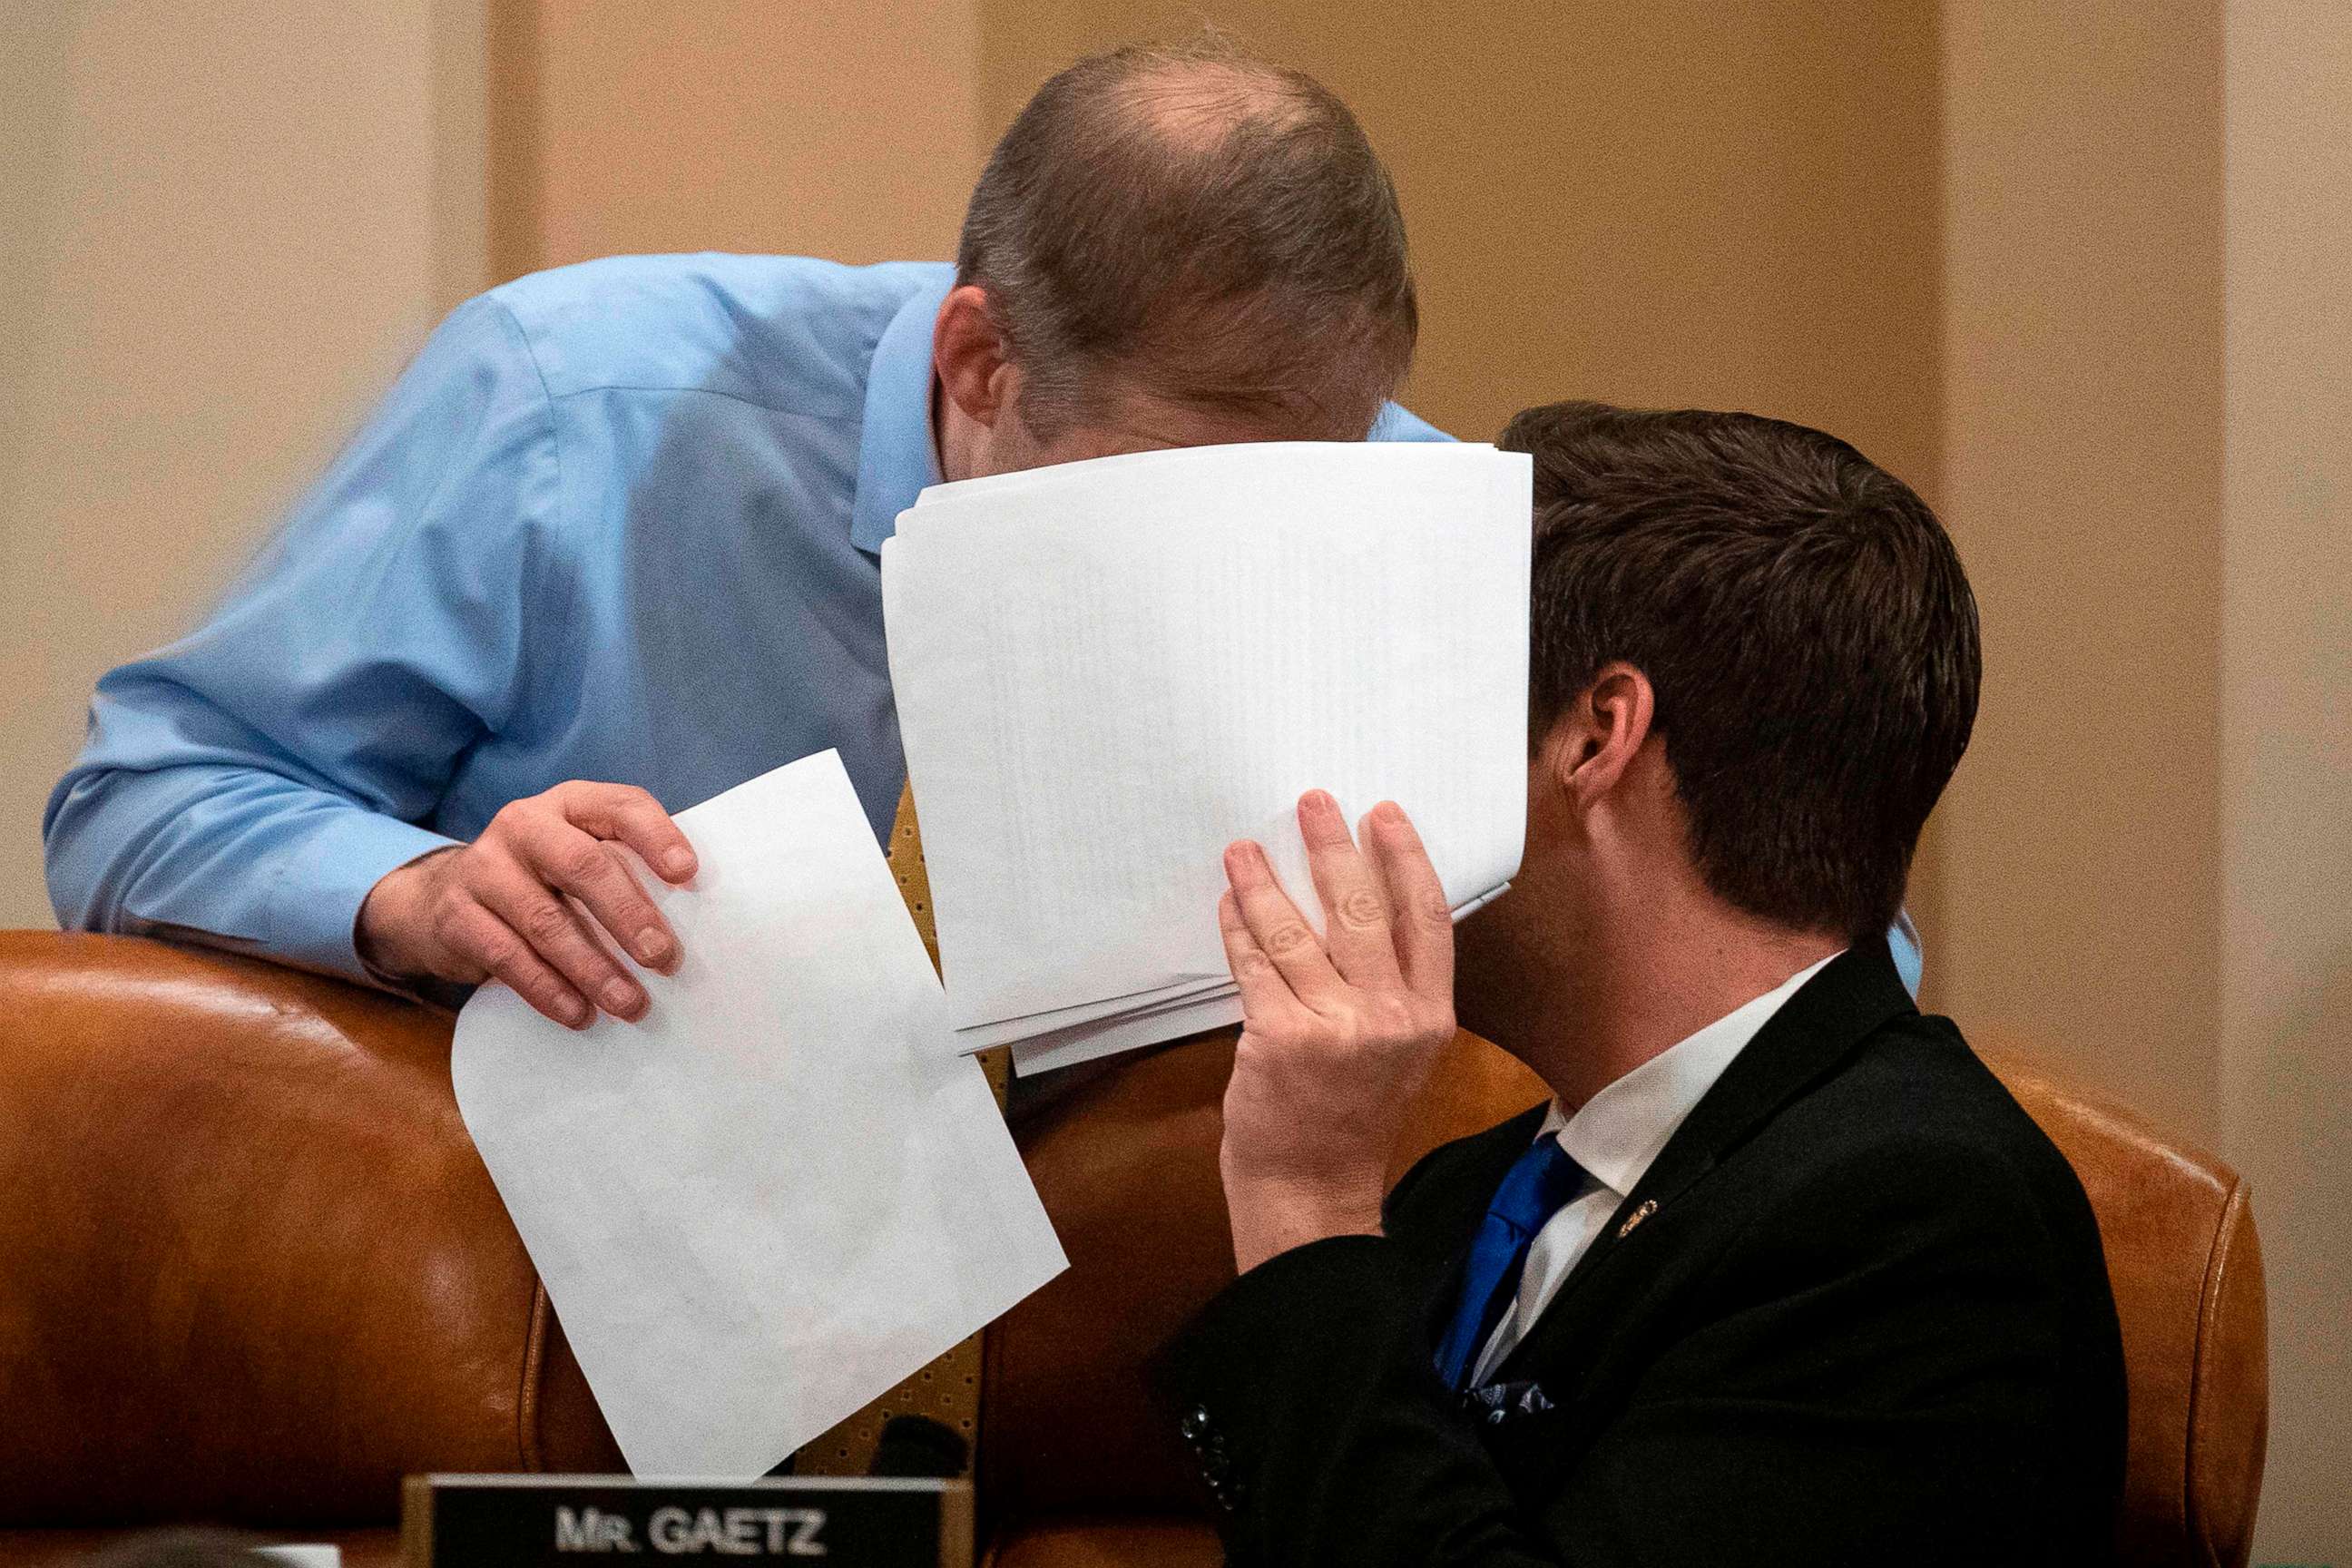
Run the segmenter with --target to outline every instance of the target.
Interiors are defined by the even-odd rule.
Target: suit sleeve
[[[1728,1247],[1692,1321],[1661,1328],[1654,1352],[1623,1408],[1601,1413],[1589,1440],[1568,1446],[1558,1478],[1513,1488],[1431,1370],[1425,1310],[1433,1281],[1399,1244],[1376,1237],[1335,1237],[1277,1257],[1229,1287],[1161,1358],[1158,1382],[1215,1500],[1237,1562],[1273,1564],[1614,1565],[2032,1560],[2032,1500],[2058,1369],[2049,1240],[2023,1188],[1975,1156],[1916,1149],[1824,1169]]]
[[[106,674],[93,697],[86,748],[52,794],[43,820],[47,878],[57,918],[66,928],[175,935],[363,980],[352,929],[362,900],[385,872],[452,841],[425,826],[466,749],[506,717],[520,677],[529,584],[558,481],[553,427],[545,387],[510,313],[487,298],[453,314],[213,618],[185,639]]]

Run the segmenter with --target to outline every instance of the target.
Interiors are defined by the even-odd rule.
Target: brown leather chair
[[[2266,1449],[2268,1401],[2265,1286],[2248,1184],[2220,1160],[2167,1139],[2133,1113],[2069,1090],[2014,1051],[1984,1052],[1985,1059],[2072,1163],[2096,1213],[2121,1325],[2128,1384],[2126,1495],[2118,1521],[2118,1557],[2126,1564],[2191,1564],[2200,1568],[2241,1568],[2250,1551]]]
[[[455,1109],[447,1076],[448,1016],[266,964],[119,939],[0,931],[0,1563],[63,1563],[141,1526],[204,1519],[341,1543],[353,1568],[394,1562],[397,1478],[415,1470],[609,1470],[619,1459]],[[1176,1453],[1141,1398],[1141,1357],[1232,1273],[1213,1156],[1228,1047],[1208,1041],[1132,1058],[1061,1094],[1024,1122],[1021,1137],[1074,1266],[989,1334],[979,1474],[997,1568],[1215,1562],[1214,1542],[1192,1516]],[[2119,1530],[2131,1563],[2242,1563],[2259,1482],[2265,1394],[2260,1264],[2242,1184],[2217,1163],[2168,1147],[2126,1117],[2064,1096],[2023,1068],[2003,1072],[2081,1170],[2103,1221],[2124,1321],[2133,1397],[2131,1495]],[[1465,1038],[1440,1075],[1400,1161],[1532,1102],[1538,1093],[1514,1062]]]
[[[398,1479],[415,1470],[613,1470],[620,1461],[550,1312],[544,1293],[458,1117],[448,1077],[449,1015],[303,973],[135,940],[0,931],[0,1563],[68,1563],[126,1529],[187,1520],[253,1526],[281,1539],[338,1541],[355,1568],[395,1562]]]

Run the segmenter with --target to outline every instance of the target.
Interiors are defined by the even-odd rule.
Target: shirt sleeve
[[[443,326],[209,622],[184,640],[103,676],[92,701],[86,748],[52,793],[43,819],[47,883],[59,923],[70,929],[181,936],[366,982],[352,929],[362,900],[385,872],[454,841],[426,827],[466,749],[504,721],[521,681],[530,579],[544,573],[560,472],[549,395],[512,313],[487,296],[458,310]]]

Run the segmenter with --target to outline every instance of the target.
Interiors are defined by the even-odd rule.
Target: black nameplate
[[[585,1563],[688,1559],[701,1563],[775,1563],[821,1568],[970,1568],[972,1542],[971,1493],[967,1480],[793,1478],[739,1483],[635,1481],[626,1477],[436,1475],[408,1478],[404,1495],[403,1540],[405,1568],[582,1568]]]

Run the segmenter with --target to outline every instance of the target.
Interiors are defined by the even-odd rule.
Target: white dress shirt
[[[1482,1386],[1549,1304],[1579,1259],[1687,1116],[1739,1052],[1791,996],[1837,954],[1832,954],[1697,1031],[1609,1084],[1570,1117],[1554,1101],[1537,1137],[1554,1137],[1585,1173],[1581,1191],[1555,1214],[1532,1241],[1517,1291],[1485,1344],[1470,1383]]]

